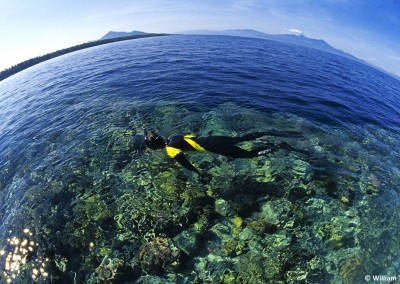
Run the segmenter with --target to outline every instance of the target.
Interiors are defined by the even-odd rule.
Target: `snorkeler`
[[[251,158],[272,153],[278,150],[282,149],[290,151],[295,151],[303,154],[308,155],[308,151],[294,148],[285,142],[281,142],[276,145],[269,143],[248,151],[235,145],[237,144],[246,141],[254,140],[260,137],[267,136],[299,138],[303,136],[298,132],[291,131],[281,132],[274,130],[266,132],[254,132],[239,137],[219,136],[196,137],[195,135],[191,134],[186,135],[182,134],[175,134],[166,139],[154,132],[149,137],[145,129],[145,143],[147,147],[154,150],[165,148],[168,156],[179,162],[182,166],[201,175],[200,171],[187,159],[183,152],[186,151],[207,151],[234,158]]]

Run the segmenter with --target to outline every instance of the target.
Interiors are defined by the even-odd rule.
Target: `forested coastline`
[[[168,34],[146,34],[144,35],[137,35],[108,39],[89,42],[81,44],[71,47],[59,50],[55,52],[49,53],[45,55],[36,57],[22,62],[0,72],[0,81],[1,81],[21,71],[40,63],[53,58],[70,53],[76,51],[96,46],[110,43],[115,42],[128,40],[142,38],[160,36],[164,36]]]

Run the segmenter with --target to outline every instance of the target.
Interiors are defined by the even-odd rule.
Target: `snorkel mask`
[[[156,133],[154,131],[149,137],[146,129],[144,129],[145,141],[147,147],[154,150],[159,149],[161,149],[166,147],[166,143],[164,138]]]

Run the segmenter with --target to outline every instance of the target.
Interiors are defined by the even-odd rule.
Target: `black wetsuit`
[[[167,141],[166,149],[168,156],[174,159],[187,169],[200,173],[192,163],[188,161],[183,152],[186,151],[207,151],[234,158],[252,158],[260,155],[260,153],[264,154],[268,154],[280,149],[283,149],[302,152],[304,150],[298,150],[290,146],[289,144],[282,142],[275,146],[271,143],[268,143],[260,147],[248,151],[235,145],[241,142],[253,140],[260,137],[268,135],[270,136],[287,137],[302,137],[298,132],[287,131],[289,132],[268,131],[270,132],[254,132],[238,137],[219,136],[197,137],[194,135],[175,134],[169,137]]]

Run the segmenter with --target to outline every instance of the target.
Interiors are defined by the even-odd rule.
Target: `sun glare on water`
[[[22,271],[28,271],[33,281],[36,281],[41,278],[43,279],[48,277],[48,273],[46,269],[49,259],[37,256],[36,258],[32,258],[35,256],[38,249],[38,243],[36,243],[32,240],[33,234],[30,229],[26,228],[23,232],[22,236],[13,236],[12,238],[8,238],[5,247],[0,250],[0,255],[1,263],[5,263],[2,269],[2,275],[6,283],[11,283],[20,275]]]

